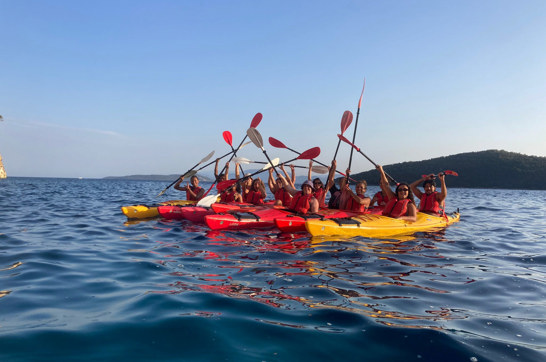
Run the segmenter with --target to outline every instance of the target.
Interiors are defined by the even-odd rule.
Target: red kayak
[[[186,219],[194,223],[203,223],[206,215],[214,215],[215,211],[209,207],[194,206],[192,207],[185,207],[180,211],[184,219]]]
[[[182,210],[186,207],[182,207],[178,205],[165,205],[157,207],[157,210],[160,216],[165,219],[173,220],[177,220],[184,219],[183,215],[182,214]]]
[[[275,226],[274,218],[283,217],[291,212],[283,208],[277,208],[269,206],[256,206],[256,209],[252,211],[245,211],[241,210],[229,213],[222,214],[206,215],[205,220],[206,224],[213,230],[235,230],[263,228],[271,228]]]

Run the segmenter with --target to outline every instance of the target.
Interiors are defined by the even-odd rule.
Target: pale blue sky
[[[342,113],[350,109],[355,117],[346,135],[351,140],[363,78],[367,78],[355,143],[375,162],[383,164],[420,160],[472,151],[498,149],[546,157],[546,1],[461,0],[457,1],[122,1],[0,0],[0,115],[0,151],[9,176],[80,177],[101,177],[114,175],[183,173],[214,149],[219,156],[230,150],[221,135],[226,129],[232,132],[235,145],[241,141],[255,113],[264,113],[259,127],[269,156],[292,159],[293,153],[271,147],[267,141],[270,135],[299,151],[320,145],[322,162],[329,163],[336,148]],[[358,153],[353,155],[352,172],[370,170],[373,166]],[[260,161],[265,157],[254,145],[247,146],[240,155]],[[342,144],[338,158],[342,170],[348,163],[349,148]]]

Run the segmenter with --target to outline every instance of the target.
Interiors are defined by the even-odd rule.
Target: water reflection
[[[177,294],[189,291],[197,291],[256,301],[276,308],[289,309],[304,307],[311,309],[321,308],[341,310],[364,315],[386,325],[422,328],[442,328],[440,321],[468,318],[466,314],[459,310],[455,312],[444,304],[442,295],[449,294],[469,281],[450,269],[453,265],[439,251],[438,244],[450,242],[444,231],[385,239],[354,238],[341,240],[334,238],[311,238],[301,234],[279,234],[268,231],[213,231],[196,229],[200,243],[193,239],[191,245],[200,247],[189,250],[188,239],[168,244],[161,241],[156,242],[171,251],[175,248],[183,252],[165,252],[157,262],[169,268],[169,275],[172,280],[166,287],[168,293]]]

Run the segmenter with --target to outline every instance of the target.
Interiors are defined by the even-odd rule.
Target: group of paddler
[[[399,219],[397,227],[404,231],[409,221],[415,229],[424,222],[423,215],[439,216],[435,220],[427,219],[424,224],[440,226],[458,220],[458,216],[448,218],[444,212],[447,193],[445,174],[457,175],[452,171],[426,175],[412,183],[396,182],[381,166],[376,164],[354,144],[363,91],[359,101],[352,143],[343,134],[351,124],[353,116],[349,110],[343,113],[336,152],[329,167],[316,159],[320,153],[320,148],[315,147],[300,153],[288,147],[274,137],[269,137],[270,146],[291,150],[299,156],[280,164],[278,159],[271,160],[264,148],[262,137],[256,128],[262,120],[262,114],[258,113],[254,116],[246,135],[238,146],[234,148],[231,132],[223,131],[223,137],[230,147],[231,151],[204,166],[196,168],[213,157],[212,152],[160,192],[158,197],[173,185],[175,189],[185,191],[187,202],[195,204],[193,208],[174,203],[158,207],[158,213],[164,217],[205,221],[211,229],[238,228],[243,224],[260,227],[276,226],[283,230],[310,230],[308,218],[332,219],[342,225],[341,219],[348,219],[342,223],[359,224],[364,221],[368,227],[385,222],[376,218]],[[375,166],[379,173],[381,190],[371,198],[366,195],[367,183],[363,180],[355,180],[350,177],[350,172],[353,150],[358,151]],[[256,162],[238,156],[237,152],[250,143],[261,149],[267,159],[263,168],[251,174],[245,174],[241,165]],[[341,141],[351,145],[349,165],[345,173],[338,171],[336,158]],[[207,191],[201,187],[196,173],[215,162],[215,180]],[[298,188],[295,183],[295,166],[291,163],[298,160],[309,160],[307,180]],[[256,175],[269,171],[267,184],[275,200],[267,200],[266,184]],[[325,184],[318,178],[313,178],[313,173],[329,174]],[[235,178],[229,179],[229,163],[235,164]],[[222,170],[218,171],[220,160],[231,155]],[[442,188],[437,192],[434,181],[437,176]],[[214,185],[219,193],[209,195]],[[342,175],[336,185],[335,174]],[[388,182],[393,182],[396,186],[394,192]],[[420,200],[418,207],[414,200],[414,195]],[[121,208],[127,216],[132,215],[127,212],[127,208]],[[291,175],[286,171],[285,166],[290,167]],[[423,192],[418,188],[422,182]],[[350,219],[356,216],[360,221]],[[185,178],[190,181],[183,185]],[[443,215],[445,222],[440,221]],[[250,142],[244,143],[248,137]],[[326,200],[328,192],[331,196]],[[319,225],[320,230],[326,229]]]

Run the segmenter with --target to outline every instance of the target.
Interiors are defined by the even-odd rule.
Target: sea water
[[[161,198],[154,197],[167,185],[159,182],[29,178],[0,179],[0,361],[96,361],[101,360],[194,361],[545,361],[546,353],[546,191],[449,189],[447,210],[461,209],[461,221],[441,231],[389,239],[349,238],[311,238],[306,234],[281,234],[276,230],[220,232],[184,221],[149,220],[131,223],[120,211],[120,206],[183,198],[183,193],[171,190]]]

